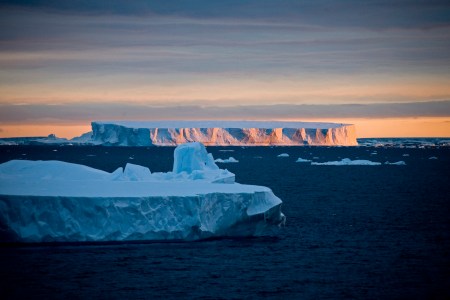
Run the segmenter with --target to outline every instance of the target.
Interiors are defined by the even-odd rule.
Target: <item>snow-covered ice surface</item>
[[[115,173],[117,172],[110,173],[95,169],[82,165],[58,161],[39,161],[17,160],[12,160],[0,165],[0,178],[2,181],[9,180],[17,180],[17,184],[31,180],[59,180],[63,178],[67,181],[76,181],[83,180],[88,181],[93,180],[97,181],[112,180],[114,177],[123,175]],[[120,173],[122,171],[120,167]]]
[[[39,242],[157,240],[177,239],[182,240],[192,240],[220,236],[242,236],[263,235],[284,223],[285,218],[281,211],[281,200],[275,196],[269,188],[234,183],[234,174],[218,168],[212,157],[201,143],[182,144],[175,150],[173,172],[163,173],[151,173],[148,168],[128,163],[123,171],[121,167],[111,173],[80,165],[57,161],[39,161],[13,160],[0,165],[0,241]]]
[[[283,153],[278,155],[277,156],[277,157],[281,157],[281,158],[285,157],[289,157],[289,154],[285,153]]]
[[[237,146],[248,145],[256,146],[273,145],[340,145],[353,146],[357,145],[355,127],[349,124],[309,122],[269,122],[247,121],[167,121],[143,122],[121,121],[113,121],[109,122],[92,122],[92,143],[97,144],[127,146],[147,146],[154,145],[171,146],[189,142],[201,142],[207,145]]]

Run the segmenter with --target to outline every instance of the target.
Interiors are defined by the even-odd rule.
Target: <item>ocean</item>
[[[96,243],[33,245],[0,245],[0,299],[32,298],[43,299],[63,298],[96,299],[124,298],[139,299],[246,299],[251,298],[298,299],[450,299],[450,147],[376,147],[371,145],[363,147],[207,147],[216,159],[233,157],[240,162],[219,165],[236,174],[236,182],[267,186],[283,201],[282,210],[288,219],[278,236],[234,239],[230,238],[191,242]],[[129,162],[149,167],[152,172],[171,171],[174,147],[134,147],[56,146],[0,146],[0,163],[13,159],[58,160],[83,164],[111,172]],[[323,166],[295,162],[299,157],[317,162],[337,161],[344,158],[382,162],[380,166]],[[385,165],[386,161],[393,162],[404,161],[407,165]],[[290,157],[277,157],[286,152]]]

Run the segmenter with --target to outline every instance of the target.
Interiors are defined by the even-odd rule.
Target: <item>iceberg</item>
[[[372,166],[377,165],[381,165],[381,163],[379,162],[375,162],[367,160],[352,160],[348,158],[345,158],[340,161],[330,161],[321,163],[317,162],[312,162],[311,165],[319,165],[338,166],[347,166],[364,165],[368,165]]]
[[[256,146],[279,145],[331,145],[354,146],[358,145],[356,138],[355,126],[350,124],[303,122],[269,122],[247,121],[157,121],[151,122],[123,121],[97,122],[93,121],[92,126],[92,135],[90,143],[94,144],[128,146],[149,146],[153,145],[164,146],[173,146],[189,142],[200,142],[206,145],[221,146],[244,146],[251,145]]]
[[[229,157],[228,159],[220,159],[220,158],[215,160],[215,162],[220,163],[236,163],[240,162],[233,157]]]
[[[0,242],[61,242],[162,240],[195,240],[213,237],[266,235],[275,231],[286,221],[281,209],[282,201],[267,187],[238,184],[234,182],[234,174],[218,168],[212,157],[201,143],[188,143],[175,148],[173,172],[153,173],[146,167],[130,164],[111,173],[80,165],[57,161],[38,161],[16,160],[0,164]]]
[[[383,164],[388,165],[406,165],[405,161],[401,161],[393,162],[392,163],[388,161],[387,161]]]
[[[301,163],[306,162],[304,163],[308,162],[311,162],[311,160],[305,159],[299,157],[296,161],[296,162]]]
[[[443,138],[359,138],[358,141],[359,146],[367,147],[371,147],[396,148],[409,148],[413,149],[416,148],[421,149],[425,148],[429,148],[450,147],[450,140]]]
[[[284,153],[277,155],[277,157],[284,158],[285,157],[289,157],[289,154],[285,153]]]

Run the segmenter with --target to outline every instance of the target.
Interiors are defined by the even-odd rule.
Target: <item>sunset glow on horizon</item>
[[[450,118],[434,117],[435,118],[423,117],[417,118],[405,118],[367,119],[311,119],[297,120],[287,119],[278,121],[307,122],[325,122],[351,124],[355,124],[358,138],[372,138],[421,137],[437,137],[450,138]],[[2,126],[1,136],[6,138],[13,137],[18,137],[47,136],[50,134],[54,134],[58,137],[66,138],[70,139],[81,135],[92,130],[90,124],[28,124],[24,125],[8,125]]]

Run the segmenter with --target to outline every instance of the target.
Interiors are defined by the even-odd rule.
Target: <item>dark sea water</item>
[[[236,164],[220,164],[236,174],[236,182],[268,186],[284,202],[283,211],[287,217],[286,226],[277,238],[223,239],[197,242],[173,243],[69,244],[31,246],[3,245],[0,249],[0,299],[26,298],[45,299],[59,298],[100,299],[120,298],[143,299],[166,298],[226,299],[259,298],[290,299],[450,299],[450,148],[410,149],[359,147],[346,148],[306,147],[208,147],[216,159],[232,156],[240,161]],[[1,146],[0,151],[0,162],[16,159],[54,159],[83,164],[108,171],[112,171],[128,162],[147,166],[153,171],[170,171],[173,163],[173,148],[18,146]],[[347,158],[386,162],[406,161],[406,166],[387,165],[375,166],[316,166],[295,162],[298,157],[322,162]],[[289,153],[289,158],[277,158],[280,153]]]

